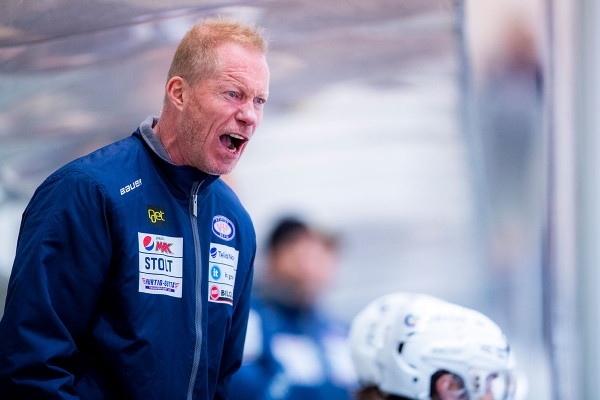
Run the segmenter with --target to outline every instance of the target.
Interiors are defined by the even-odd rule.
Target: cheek
[[[212,121],[207,116],[206,110],[199,107],[195,107],[187,110],[183,116],[183,123],[185,127],[183,134],[186,136],[187,145],[196,147],[205,142],[210,133],[209,129],[212,129],[213,125],[210,121]]]
[[[182,113],[182,125],[185,129],[184,133],[186,136],[189,135],[190,131],[193,131],[195,126],[198,125],[196,121],[198,112],[195,108],[186,108]]]
[[[315,271],[315,280],[319,282],[321,284],[326,284],[330,282],[334,277],[335,276],[334,271],[334,266],[332,265],[324,265],[319,269]]]

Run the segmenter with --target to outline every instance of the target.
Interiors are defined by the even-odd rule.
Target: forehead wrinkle
[[[254,78],[252,73],[247,72],[252,69],[249,63],[236,61],[226,66],[222,66],[217,79],[224,81],[223,84],[232,83],[241,89],[243,89],[259,96],[264,96],[268,94],[269,73],[267,65],[264,65],[264,70],[259,72]],[[258,88],[258,86],[264,83],[266,87],[264,88]]]
[[[245,74],[240,72],[238,77],[235,73],[227,74],[223,77],[223,85],[231,84],[243,91],[254,95],[261,96],[268,94],[268,90],[265,91],[261,88],[257,88],[258,84],[253,84],[252,80],[249,80]]]

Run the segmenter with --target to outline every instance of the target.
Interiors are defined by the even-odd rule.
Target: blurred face
[[[337,264],[337,254],[319,239],[309,235],[303,235],[292,243],[283,245],[270,256],[270,273],[271,284],[277,285],[279,292],[285,294],[287,302],[300,306],[309,306],[314,304],[328,283],[330,283]]]
[[[435,397],[437,397],[441,400],[469,400],[469,395],[466,389],[462,380],[456,376],[451,374],[445,374],[440,377],[436,383],[436,388],[439,395]]]
[[[180,122],[180,146],[178,150],[182,157],[182,164],[193,166],[205,172],[217,175],[226,174],[232,171],[261,121],[263,114],[263,108],[268,96],[269,71],[264,55],[258,52],[230,42],[217,47],[217,54],[220,61],[220,70],[212,77],[204,80],[189,90],[189,97],[184,99]]]
[[[440,400],[472,400],[464,386],[464,382],[450,374],[446,374],[439,378],[438,382],[436,384]],[[477,399],[480,400],[498,400],[494,396],[491,385],[493,380],[498,376],[493,375],[487,378],[486,384],[485,393]]]

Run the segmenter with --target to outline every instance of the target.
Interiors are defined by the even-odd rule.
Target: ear
[[[452,382],[453,377],[449,374],[445,374],[441,376],[440,376],[437,381],[436,380],[435,386],[440,398],[443,400],[448,398],[450,390],[450,386]]]
[[[178,76],[174,76],[167,82],[166,87],[166,95],[170,103],[176,108],[180,111],[183,109],[184,104],[187,100],[188,95],[190,88],[188,84],[182,78]]]

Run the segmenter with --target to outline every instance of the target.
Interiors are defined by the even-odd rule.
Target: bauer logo
[[[214,234],[220,238],[224,240],[229,241],[233,239],[235,235],[235,229],[233,223],[227,218],[223,216],[218,215],[213,217],[212,224],[212,229]]]
[[[120,195],[124,195],[124,194],[129,192],[133,190],[142,185],[142,180],[140,179],[138,179],[120,189]]]

